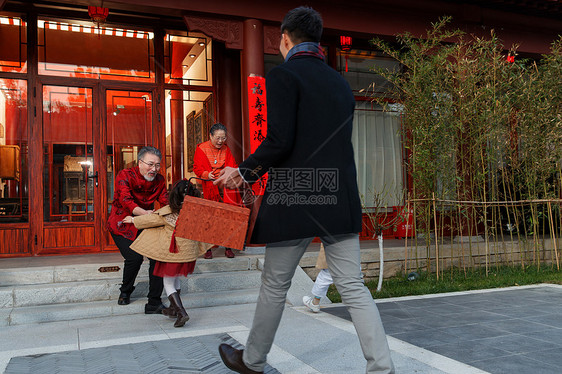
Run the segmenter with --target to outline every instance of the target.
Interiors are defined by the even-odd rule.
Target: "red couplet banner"
[[[250,140],[250,152],[253,153],[265,138],[267,133],[267,108],[266,95],[265,78],[260,76],[248,76],[248,96]],[[263,194],[267,180],[267,173],[260,180],[253,185],[253,190],[256,195],[263,195]]]

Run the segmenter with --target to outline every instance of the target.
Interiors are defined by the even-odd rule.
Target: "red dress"
[[[156,261],[154,270],[153,274],[160,277],[167,277],[186,276],[189,274],[193,273],[195,267],[196,261],[193,261],[185,263],[173,263]]]
[[[189,274],[193,273],[195,267],[196,261],[177,263],[166,262],[160,261],[156,261],[153,273],[155,276],[164,277],[172,277],[183,276],[185,277]],[[167,215],[165,219],[171,224],[175,226],[178,216],[177,212],[172,214]],[[178,252],[175,240],[175,229],[173,234],[172,234],[170,246],[170,252]]]

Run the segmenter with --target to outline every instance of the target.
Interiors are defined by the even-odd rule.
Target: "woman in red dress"
[[[199,178],[212,180],[202,182],[203,190],[203,197],[208,200],[221,201],[234,205],[240,206],[241,199],[238,191],[227,189],[221,190],[212,183],[217,178],[222,170],[227,166],[236,168],[237,164],[229,148],[226,144],[227,136],[227,129],[222,123],[216,123],[210,128],[210,132],[209,140],[198,145],[195,150],[193,171]],[[235,253],[229,248],[225,248],[225,256],[229,258],[233,258]],[[205,253],[204,258],[209,259],[213,257],[211,248]]]

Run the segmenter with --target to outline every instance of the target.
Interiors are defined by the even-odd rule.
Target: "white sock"
[[[167,276],[163,277],[163,282],[164,288],[166,292],[167,296],[170,296],[172,293],[176,292],[175,283],[177,277],[165,277]]]
[[[176,290],[180,290],[181,288],[181,284],[180,277],[175,277],[175,288]]]

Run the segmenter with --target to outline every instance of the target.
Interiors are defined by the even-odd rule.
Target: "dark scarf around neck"
[[[325,57],[322,48],[319,43],[309,42],[304,42],[294,46],[287,54],[285,61],[289,61],[291,59],[296,56],[309,56],[318,58],[324,61]]]

